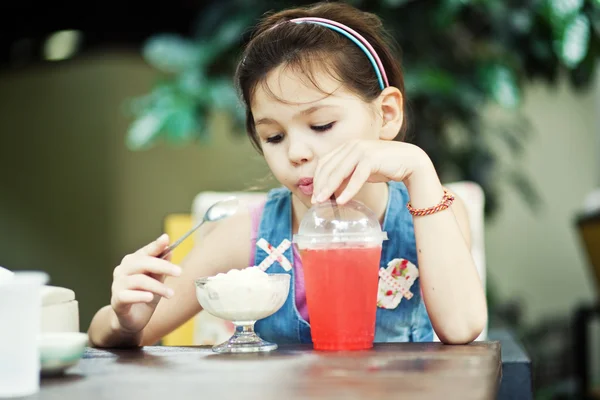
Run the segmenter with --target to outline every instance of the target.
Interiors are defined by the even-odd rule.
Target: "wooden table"
[[[87,349],[83,359],[64,376],[42,379],[41,391],[30,399],[75,399],[150,399],[171,400],[180,398],[191,399],[260,399],[264,400],[325,399],[389,399],[393,398],[414,399],[495,399],[501,375],[500,342],[478,342],[463,346],[448,346],[437,343],[395,343],[377,344],[373,350],[358,352],[315,352],[308,346],[282,346],[275,352],[263,354],[227,355],[216,354],[206,347],[146,347],[140,350],[109,350]]]

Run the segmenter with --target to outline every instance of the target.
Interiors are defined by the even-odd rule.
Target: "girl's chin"
[[[298,201],[300,203],[306,207],[307,209],[313,206],[312,201],[311,203],[312,198],[312,194],[311,196],[306,195],[299,190],[297,190],[293,192],[294,196]]]

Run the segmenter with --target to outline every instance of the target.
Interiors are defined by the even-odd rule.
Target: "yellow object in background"
[[[171,243],[186,233],[192,226],[192,218],[191,214],[170,214],[165,217],[164,224],[164,232],[168,234]],[[194,329],[194,318],[192,318],[171,333],[162,338],[162,345],[169,346],[186,346],[193,345]],[[180,265],[185,256],[192,250],[194,243],[194,235],[191,235],[172,251],[171,258],[171,262],[175,264]]]

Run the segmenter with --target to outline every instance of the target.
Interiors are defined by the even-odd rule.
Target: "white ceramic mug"
[[[40,385],[40,360],[38,344],[38,336],[40,332],[41,314],[41,289],[49,280],[48,274],[40,271],[18,271],[11,277],[4,277],[0,282],[0,397],[16,397],[27,396],[38,392]]]

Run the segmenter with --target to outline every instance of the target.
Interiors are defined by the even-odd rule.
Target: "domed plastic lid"
[[[344,205],[338,205],[334,200],[314,205],[307,212],[300,224],[298,234],[294,235],[293,241],[301,248],[320,248],[354,246],[377,246],[387,239],[387,233],[383,232],[377,217],[374,212],[360,202],[353,200]]]

